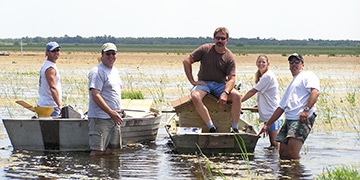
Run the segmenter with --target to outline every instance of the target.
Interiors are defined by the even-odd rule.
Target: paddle
[[[24,107],[25,108],[26,108],[34,112],[35,112],[35,107],[34,107],[28,103],[22,100],[17,100],[19,101],[15,101],[16,103]]]

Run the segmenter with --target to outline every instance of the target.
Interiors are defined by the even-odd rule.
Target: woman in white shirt
[[[256,66],[259,68],[255,75],[255,81],[256,85],[242,97],[241,102],[244,102],[250,98],[257,93],[257,105],[259,112],[259,121],[265,124],[279,105],[280,99],[278,87],[278,83],[275,75],[269,68],[270,64],[267,55],[259,55],[256,62]],[[270,147],[279,148],[279,143],[275,141],[275,138],[279,132],[282,122],[281,118],[271,126],[268,132],[269,136],[270,143],[271,143]]]

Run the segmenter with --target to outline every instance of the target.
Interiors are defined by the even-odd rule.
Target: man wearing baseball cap
[[[286,119],[279,133],[276,138],[276,141],[280,142],[279,154],[281,159],[300,159],[300,151],[303,144],[307,138],[314,124],[315,118],[316,104],[320,91],[320,82],[318,77],[313,72],[307,71],[303,71],[304,67],[304,60],[301,55],[294,53],[288,57],[290,69],[293,76],[293,80],[287,88],[282,99],[278,107],[268,121],[261,130],[259,134],[266,133],[270,126],[285,112]]]
[[[46,46],[46,50],[45,52],[47,59],[42,66],[40,71],[39,86],[39,98],[37,106],[43,106],[54,107],[54,110],[50,117],[55,117],[60,116],[61,112],[62,104],[62,92],[60,78],[60,74],[56,66],[56,62],[59,57],[59,53],[61,46],[56,42],[49,42]]]
[[[89,107],[88,111],[89,127],[89,135],[90,155],[112,154],[115,148],[121,148],[120,127],[123,120],[121,116],[121,89],[122,85],[118,69],[113,66],[116,60],[117,46],[112,43],[106,43],[102,45],[101,58],[101,62],[91,70],[88,76],[89,82]]]

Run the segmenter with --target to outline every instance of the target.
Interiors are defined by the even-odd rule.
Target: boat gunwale
[[[52,119],[48,118],[44,119],[34,118],[5,118],[1,120],[5,121],[3,120],[10,121],[40,121],[38,120],[45,121],[88,121],[88,119],[76,118],[56,118]],[[162,114],[158,114],[157,116],[153,116],[139,117],[126,117],[122,119],[124,120],[132,120],[149,119],[154,119],[161,118],[162,116]]]

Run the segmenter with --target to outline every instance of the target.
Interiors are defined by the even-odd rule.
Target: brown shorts
[[[286,119],[285,122],[280,130],[279,134],[277,135],[275,140],[279,142],[287,144],[289,138],[294,138],[302,141],[304,143],[310,133],[312,128],[315,121],[316,115],[314,112],[309,118],[308,117],[307,123],[303,123],[298,120],[290,120]]]
[[[115,124],[112,119],[111,119],[89,118],[89,142],[90,150],[104,151],[108,148],[114,149],[116,148],[120,148],[121,146],[121,139],[120,134],[121,136],[120,126],[116,125]]]

